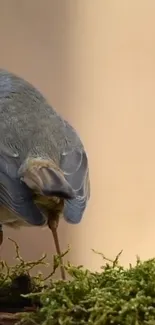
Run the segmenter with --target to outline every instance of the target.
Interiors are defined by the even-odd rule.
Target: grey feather
[[[18,170],[16,164],[16,159],[13,160],[1,153],[0,158],[0,205],[4,206],[11,212],[16,216],[22,217],[26,222],[35,226],[41,226],[45,224],[46,220],[45,218],[33,202],[33,198],[32,193],[28,187],[23,183],[20,180],[18,176]]]
[[[77,133],[72,126],[59,115],[49,104],[39,91],[26,81],[11,73],[4,70],[0,70],[0,153],[4,152],[14,160],[16,156],[16,165],[17,170],[25,160],[30,157],[41,157],[47,159],[52,159],[63,171],[66,179],[76,192],[76,198],[71,201],[66,201],[64,214],[67,221],[73,223],[78,223],[81,219],[90,195],[90,187],[88,161],[84,147]],[[13,179],[16,184],[16,188],[19,195],[20,189],[25,201],[27,196],[26,189],[21,187],[20,183],[17,179]],[[13,188],[13,182],[10,186],[4,178],[11,192]],[[12,168],[11,173],[15,174]],[[4,182],[2,178],[2,183]]]
[[[71,150],[62,154],[61,159],[60,167],[61,167],[64,173],[66,179],[72,187],[74,189],[76,197],[71,201],[66,201],[65,204],[64,216],[66,220],[67,221],[75,224],[80,222],[86,207],[90,196],[90,185],[89,181],[88,160],[86,154],[83,148],[75,148]]]

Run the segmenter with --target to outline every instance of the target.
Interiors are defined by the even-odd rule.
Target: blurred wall
[[[123,248],[122,263],[135,262],[135,255],[139,254],[142,258],[152,257],[155,253],[154,247],[155,221],[155,91],[155,1],[135,0],[35,0],[31,1],[17,0],[0,0],[0,66],[8,69],[26,78],[40,89],[54,107],[77,128],[86,146],[90,161],[90,166],[92,190],[92,197],[84,218],[80,225],[76,226],[67,225],[62,221],[59,230],[62,248],[66,249],[69,242],[72,248],[69,257],[72,262],[82,264],[92,268],[99,268],[101,262],[100,258],[92,253],[91,248],[101,251],[109,257],[113,258]],[[39,258],[44,251],[48,253],[49,258],[54,250],[52,238],[49,230],[27,229],[19,232],[6,230],[4,235],[15,239],[20,245],[21,253],[27,259]],[[12,262],[14,252],[11,243],[6,238],[1,251],[2,256]]]

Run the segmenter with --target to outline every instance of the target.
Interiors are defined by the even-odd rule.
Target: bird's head
[[[63,214],[64,204],[64,200],[72,200],[75,196],[74,191],[70,185],[65,178],[61,170],[52,160],[48,159],[44,159],[37,157],[39,158],[28,158],[21,166],[19,170],[19,175],[22,181],[33,191],[34,195],[34,201],[40,209],[48,218],[53,217],[53,220],[57,216]]]

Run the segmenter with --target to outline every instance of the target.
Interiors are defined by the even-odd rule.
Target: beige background
[[[38,87],[47,97],[52,105],[68,119],[78,130],[86,146],[90,161],[92,192],[91,200],[83,221],[77,226],[69,226],[62,221],[59,232],[63,249],[70,243],[72,247],[69,257],[72,262],[81,264],[93,268],[99,268],[101,261],[99,257],[93,255],[91,248],[104,252],[108,257],[114,257],[123,248],[122,262],[126,264],[135,260],[135,255],[139,254],[144,259],[155,255],[155,22],[155,1],[135,0],[40,0],[0,0],[0,66],[8,69],[21,75]],[[16,232],[6,230],[4,235],[16,239],[20,245],[22,255],[26,258],[39,258],[43,252],[48,252],[49,256],[54,251],[52,238],[48,230],[29,229]],[[5,239],[2,249],[2,256],[11,262],[13,258],[12,244]]]

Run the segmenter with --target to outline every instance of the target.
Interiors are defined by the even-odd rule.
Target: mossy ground
[[[81,267],[77,267],[73,266],[68,263],[65,268],[71,277],[71,280],[64,281],[60,280],[52,280],[52,275],[59,264],[59,256],[54,256],[54,269],[49,278],[48,287],[41,274],[30,279],[29,273],[33,266],[45,263],[45,257],[35,262],[24,262],[20,256],[17,244],[15,242],[18,262],[16,266],[9,268],[5,262],[1,262],[0,289],[0,300],[4,297],[4,293],[14,302],[32,305],[38,306],[37,310],[31,313],[23,314],[17,324],[40,325],[83,325],[87,324],[94,325],[140,325],[142,324],[155,325],[155,258],[143,262],[138,258],[135,266],[130,265],[127,269],[119,265],[119,253],[114,261],[108,260],[101,254],[103,258],[103,265],[100,272],[91,272]],[[21,292],[25,295],[27,297],[21,297]]]

